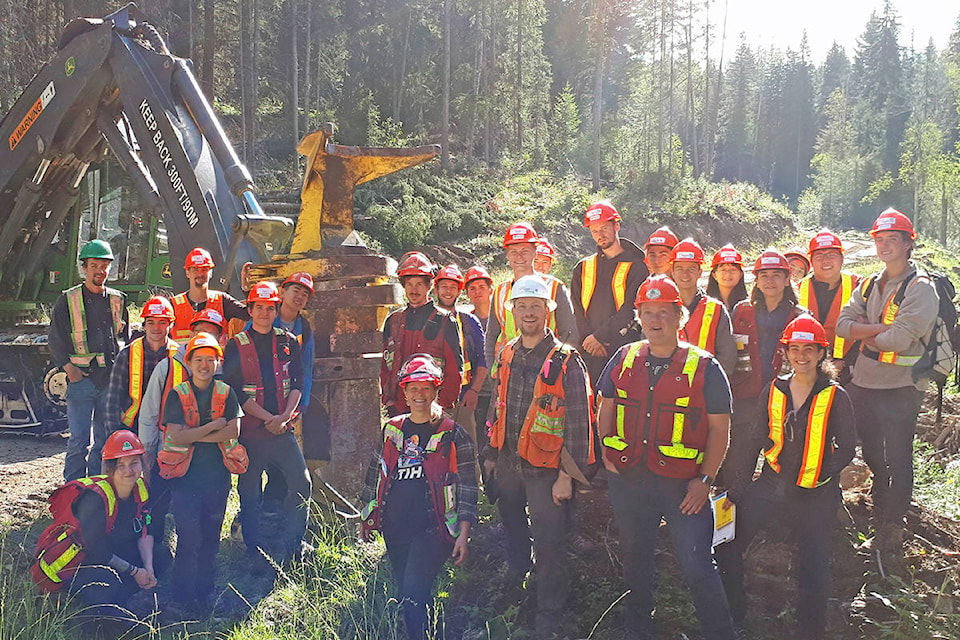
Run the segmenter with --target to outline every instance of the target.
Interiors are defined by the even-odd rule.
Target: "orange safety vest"
[[[159,418],[161,431],[165,429],[163,425],[163,416],[167,399],[170,392],[175,387],[187,380],[188,376],[186,366],[178,360],[171,356],[169,362],[164,388],[162,395]]]
[[[178,343],[186,342],[190,337],[190,323],[196,313],[186,292],[174,295],[171,301],[175,315],[175,320],[170,335]],[[208,290],[206,307],[216,310],[224,318],[223,292],[214,290]]]
[[[162,447],[158,455],[158,466],[161,477],[168,479],[180,477],[186,474],[192,459],[194,444],[178,445],[171,442],[166,429],[164,432]],[[235,437],[218,443],[225,467],[233,474],[241,474],[246,472],[249,463],[246,450]],[[183,408],[185,426],[189,428],[200,427],[200,414],[197,399],[189,382],[184,382],[174,387]],[[214,385],[211,403],[211,421],[223,416],[230,390],[228,385],[220,380],[213,380]]]
[[[588,310],[597,284],[597,266],[598,258],[596,254],[583,259],[582,275],[581,303],[585,314]],[[618,263],[611,281],[611,287],[615,303],[618,310],[622,307],[626,299],[626,284],[632,262],[623,261]]]
[[[69,355],[69,361],[77,367],[87,367],[95,360],[100,367],[106,367],[105,354],[101,352],[93,353],[89,351],[87,339],[87,325],[82,292],[84,285],[80,284],[64,291],[71,327],[71,340],[75,351]],[[124,304],[123,293],[105,286],[104,290],[109,299],[115,339],[120,334],[125,324],[122,318]]]
[[[506,303],[509,299],[512,290],[513,280],[497,284],[493,298],[493,314],[497,317],[500,327],[500,333],[497,339],[494,352],[495,358],[507,343],[517,337],[519,333],[512,312],[506,309]],[[562,283],[559,279],[547,274],[536,273],[546,284],[550,285],[550,296],[556,303],[559,288]],[[550,311],[547,318],[547,327],[556,334],[556,323],[555,312]]]
[[[807,423],[802,461],[796,484],[804,488],[815,488],[818,484],[823,462],[825,449],[828,443],[827,426],[837,387],[835,384],[831,384],[812,397]],[[771,384],[768,402],[769,428],[769,438],[772,444],[764,453],[767,463],[778,474],[781,468],[778,459],[784,444],[784,428],[786,417],[787,396],[775,384]]]
[[[121,423],[135,430],[134,421],[139,412],[146,383],[149,377],[144,365],[144,337],[133,340],[129,347],[129,354],[128,393],[132,403],[124,412],[121,417]],[[170,358],[177,352],[178,345],[168,338],[166,347]]]
[[[898,287],[895,291],[891,292],[884,306],[880,320],[883,325],[892,325],[895,319],[906,293],[906,288],[914,277],[907,277]],[[918,355],[914,356],[901,355],[896,352],[878,352],[862,344],[861,353],[865,356],[883,363],[901,366],[912,366],[918,362],[922,356]],[[876,276],[869,276],[862,281],[862,294],[865,302],[866,302],[875,285]],[[914,275],[918,279],[927,277],[920,275]]]
[[[723,302],[709,296],[703,296],[684,327],[679,332],[680,340],[691,343],[700,348],[705,350],[711,354],[715,354],[715,345],[717,330],[722,314]]]
[[[841,275],[839,295],[835,295],[824,324],[827,339],[833,346],[830,353],[833,358],[840,359],[846,354],[847,348],[845,339],[836,335],[836,324],[841,310],[848,302],[859,279],[856,275],[843,273]],[[798,287],[799,304],[809,310],[816,318],[820,317],[817,300],[812,287],[813,273],[801,280]]]

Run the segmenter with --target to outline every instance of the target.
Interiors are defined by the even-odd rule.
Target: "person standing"
[[[678,237],[666,226],[662,226],[651,234],[644,246],[645,256],[645,263],[649,269],[649,275],[669,275],[670,267],[670,259],[673,249],[679,241]]]
[[[66,481],[99,474],[101,467],[101,452],[108,435],[108,425],[113,423],[106,413],[106,389],[109,383],[111,369],[120,349],[120,340],[125,344],[129,341],[129,321],[124,294],[105,285],[114,257],[109,243],[96,239],[86,243],[80,251],[79,256],[84,282],[63,292],[54,305],[48,336],[51,364],[62,368],[67,375],[67,413],[70,436],[68,441],[63,474]],[[88,454],[92,433],[93,444]]]
[[[918,235],[909,218],[901,212],[891,208],[880,214],[870,230],[879,258],[885,265],[880,272],[864,279],[838,317],[836,334],[847,340],[861,340],[861,348],[853,366],[852,381],[848,388],[856,414],[856,429],[862,445],[863,457],[874,475],[872,487],[874,538],[872,548],[879,558],[894,570],[901,563],[905,515],[911,499],[913,486],[912,447],[925,381],[914,382],[912,366],[924,351],[923,343],[931,334],[938,314],[939,300],[934,284],[911,258]]]
[[[209,286],[215,264],[209,251],[197,246],[187,254],[184,265],[189,285],[188,290],[174,296],[171,300],[176,318],[171,334],[172,338],[179,343],[185,343],[191,336],[190,322],[196,313],[206,308],[211,308],[215,310],[228,321],[241,320],[245,322],[248,317],[245,306],[224,291],[211,290]],[[232,336],[228,332],[223,339],[225,340]]]
[[[640,288],[635,302],[645,340],[623,346],[611,359],[598,382],[601,399],[598,418],[610,496],[620,536],[624,580],[629,591],[625,603],[626,625],[629,638],[646,639],[652,637],[654,556],[662,518],[666,521],[676,558],[692,595],[703,636],[708,640],[731,640],[735,637],[729,607],[711,551],[714,523],[708,497],[727,447],[731,408],[730,388],[722,368],[710,354],[677,338],[687,314],[675,283],[666,276],[650,276]]]
[[[597,246],[596,253],[581,259],[573,269],[571,280],[572,300],[579,333],[583,337],[581,343],[583,356],[593,382],[597,380],[611,354],[630,341],[628,328],[634,320],[634,313],[630,302],[649,273],[644,260],[644,252],[632,242],[619,236],[621,221],[619,211],[605,199],[590,206],[585,213],[584,224]]]
[[[518,278],[512,285],[508,309],[516,320],[520,335],[506,344],[499,354],[496,381],[497,402],[491,404],[490,441],[483,455],[486,478],[494,478],[499,489],[498,507],[504,527],[509,575],[519,580],[531,567],[531,533],[536,564],[537,601],[536,632],[540,638],[553,638],[563,628],[563,618],[570,586],[570,565],[567,555],[574,475],[583,478],[582,472],[593,459],[592,396],[584,364],[574,348],[558,340],[546,323],[556,304],[546,283],[538,276],[530,275]]]
[[[479,265],[474,265],[468,269],[465,275],[465,290],[472,307],[471,311],[478,320],[482,328],[487,327],[492,301],[493,281],[486,269]],[[476,449],[480,453],[487,443],[487,430],[485,422],[491,398],[492,380],[489,375],[485,375],[481,384],[476,409],[474,413],[475,424],[479,426],[477,430]],[[484,357],[486,353],[486,336],[484,332]],[[489,368],[490,363],[485,361]]]

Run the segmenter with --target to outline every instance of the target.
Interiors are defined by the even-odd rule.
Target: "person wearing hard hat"
[[[756,278],[750,299],[739,302],[731,314],[732,329],[738,352],[737,362],[729,376],[734,398],[734,407],[729,448],[722,469],[723,483],[728,483],[730,478],[752,473],[757,464],[757,452],[747,449],[748,439],[756,414],[762,388],[781,373],[784,365],[784,353],[779,340],[787,324],[806,310],[799,305],[789,277],[789,264],[785,256],[775,249],[766,249],[756,261],[753,272]]]
[[[671,268],[672,278],[680,293],[683,303],[689,314],[689,319],[681,330],[680,339],[701,348],[714,355],[726,372],[732,372],[737,358],[736,344],[733,338],[729,314],[721,301],[706,294],[699,287],[699,279],[702,273],[702,264],[704,260],[704,252],[698,243],[691,238],[686,238],[675,245],[671,258]]]
[[[913,487],[912,444],[926,380],[914,381],[912,366],[924,351],[923,343],[931,334],[938,315],[940,301],[933,282],[910,258],[918,235],[909,217],[892,208],[880,214],[870,230],[878,257],[884,264],[883,270],[862,280],[838,316],[836,334],[846,340],[862,342],[860,351],[853,365],[852,382],[848,387],[856,413],[856,425],[864,459],[874,474],[872,488],[874,537],[870,546],[886,566],[895,569],[901,564],[904,517],[909,506]]]
[[[831,548],[838,512],[842,505],[840,473],[854,456],[856,447],[853,406],[845,390],[833,380],[834,366],[827,362],[829,342],[823,326],[814,317],[804,314],[787,324],[781,339],[793,372],[770,382],[762,392],[758,415],[750,440],[750,450],[762,451],[764,458],[761,475],[754,481],[751,474],[737,479],[728,487],[728,499],[736,505],[736,534],[734,539],[717,546],[715,552],[734,621],[739,624],[745,619],[747,604],[744,589],[744,556],[758,530],[772,519],[788,522],[794,530],[798,548],[796,567],[799,595],[796,619],[802,628],[800,637],[816,639],[825,638]]]
[[[120,351],[114,363],[106,393],[106,410],[108,418],[108,431],[112,432],[122,428],[137,432],[139,414],[147,384],[157,364],[177,352],[178,346],[169,336],[169,330],[174,318],[173,309],[168,299],[162,296],[154,296],[146,301],[141,312],[144,336],[133,340]]]
[[[828,357],[841,363],[850,354],[851,362],[856,356],[856,352],[851,352],[852,341],[848,341],[836,335],[836,325],[841,310],[849,301],[860,280],[859,275],[842,272],[844,257],[844,248],[841,240],[836,234],[826,229],[822,229],[809,242],[809,256],[813,268],[812,273],[800,281],[798,287],[798,298],[801,305],[810,310],[811,314],[824,326],[828,342]]]
[[[245,306],[226,292],[214,290],[209,287],[215,264],[210,252],[201,247],[196,247],[186,255],[184,266],[189,286],[188,290],[173,296],[171,300],[176,318],[174,325],[171,330],[171,337],[180,344],[186,342],[190,336],[190,321],[196,313],[206,308],[211,308],[215,310],[228,321],[235,320],[247,321],[248,315]],[[228,332],[226,338],[232,337]]]
[[[744,281],[743,258],[733,245],[728,243],[719,249],[713,256],[706,292],[710,296],[722,301],[728,312],[732,313],[735,305],[749,296]]]
[[[592,395],[584,363],[575,348],[557,339],[546,323],[557,304],[547,283],[538,275],[526,275],[514,281],[506,307],[515,319],[519,335],[505,344],[498,357],[496,380],[497,401],[491,404],[490,441],[483,455],[486,477],[494,479],[499,490],[498,505],[506,536],[508,575],[519,583],[531,566],[531,534],[536,565],[537,602],[536,631],[543,638],[564,629],[563,618],[570,587],[570,563],[566,554],[569,543],[574,478],[582,484],[589,485],[582,471],[593,461]]]
[[[463,428],[452,419],[444,416],[437,399],[443,373],[433,358],[426,354],[415,354],[400,369],[398,381],[411,412],[391,418],[384,428],[383,448],[369,466],[360,500],[362,505],[360,535],[364,541],[370,542],[374,531],[379,530],[383,535],[397,588],[408,638],[417,640],[434,637],[430,630],[432,587],[447,559],[452,557],[454,565],[462,565],[467,558],[468,533],[477,520],[478,489],[475,468],[476,455],[473,441]]]
[[[297,417],[305,373],[299,343],[289,332],[274,326],[281,298],[275,283],[263,280],[252,287],[246,302],[253,326],[231,338],[224,351],[224,381],[232,387],[240,400],[242,411],[240,441],[246,448],[249,459],[248,471],[239,477],[240,517],[249,560],[259,569],[267,570],[259,548],[270,554],[279,562],[300,558],[306,548],[303,538],[306,532],[309,499],[312,491],[312,482],[300,447],[293,431],[293,421]],[[271,464],[284,475],[287,491],[283,505],[282,530],[274,541],[268,541],[262,536],[260,522],[263,472]]]
[[[555,304],[548,315],[547,326],[563,341],[574,345],[579,344],[579,335],[568,290],[560,280],[550,275],[536,273],[533,266],[539,238],[533,226],[525,222],[510,224],[505,234],[502,244],[514,276],[511,280],[497,285],[493,295],[492,312],[489,317],[485,333],[485,359],[488,364],[494,363],[503,346],[519,334],[517,323],[507,305],[513,285],[520,277],[536,275],[545,283]]]
[[[177,546],[172,575],[174,599],[190,613],[208,614],[215,602],[214,582],[217,556],[228,495],[231,487],[231,474],[244,474],[248,463],[246,451],[238,441],[242,412],[235,391],[223,381],[213,379],[224,355],[217,336],[200,332],[186,343],[186,360],[191,373],[190,378],[173,388],[166,398],[163,444],[158,457],[160,475],[170,483],[171,509],[177,526]]]
[[[797,284],[808,275],[811,266],[809,256],[799,247],[793,247],[784,252],[784,255],[787,259],[790,266],[790,279],[793,284]]]
[[[471,305],[467,308],[478,320],[482,329],[488,324],[492,302],[493,281],[487,270],[482,266],[476,265],[469,268],[465,275],[465,290]],[[474,413],[475,424],[481,427],[477,429],[476,450],[481,452],[487,441],[487,430],[485,424],[485,420],[488,413],[491,396],[492,380],[489,375],[484,375],[479,391],[479,395],[476,409]],[[486,336],[484,332],[484,358],[486,353]]]
[[[644,246],[645,257],[644,261],[648,268],[650,275],[669,275],[671,254],[673,249],[679,241],[678,237],[666,226],[662,226],[651,234]]]
[[[634,321],[634,313],[631,303],[649,272],[644,260],[644,252],[635,243],[620,237],[621,215],[609,201],[603,200],[592,205],[585,211],[584,224],[597,246],[596,253],[581,259],[573,269],[571,280],[572,301],[579,333],[582,337],[580,350],[587,365],[591,380],[595,382],[612,354],[630,340],[628,328]]]
[[[552,243],[546,238],[541,236],[537,244],[536,251],[536,256],[534,259],[534,270],[538,273],[549,274],[556,257],[555,249]]]
[[[54,304],[48,334],[51,365],[62,368],[67,376],[67,416],[70,435],[64,465],[64,478],[68,481],[99,473],[101,465],[100,453],[115,418],[106,414],[106,389],[109,383],[111,369],[120,349],[120,342],[126,343],[130,340],[129,321],[124,294],[105,285],[114,257],[109,243],[96,239],[86,243],[78,254],[84,280],[81,284],[65,290]]]
[[[390,417],[404,413],[410,409],[397,382],[400,366],[415,353],[425,353],[432,356],[444,372],[444,379],[439,391],[439,403],[447,410],[453,409],[459,400],[464,361],[457,324],[454,316],[438,308],[430,297],[436,268],[422,252],[409,252],[401,258],[397,272],[408,303],[406,307],[392,312],[386,319],[383,329],[383,357],[380,370],[381,400]]]
[[[640,286],[635,303],[645,340],[622,346],[610,360],[598,384],[601,399],[598,416],[610,497],[619,530],[624,582],[629,590],[625,604],[626,627],[630,637],[649,638],[652,634],[654,558],[662,518],[666,521],[679,567],[691,592],[704,639],[731,640],[735,637],[729,608],[711,551],[714,521],[708,497],[727,447],[731,408],[731,391],[725,375],[714,356],[677,338],[688,315],[676,285],[668,276],[651,276]]]

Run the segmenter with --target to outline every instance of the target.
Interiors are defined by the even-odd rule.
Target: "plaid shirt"
[[[138,429],[136,415],[132,427],[127,427],[121,420],[124,413],[133,402],[129,394],[130,345],[126,345],[120,352],[112,368],[106,395],[106,425],[109,433],[119,429],[132,429],[135,433]],[[170,355],[166,343],[157,351],[152,351],[144,338],[143,360],[144,364],[144,373],[141,379],[142,390],[145,391],[147,384],[154,369],[158,363]]]
[[[548,335],[533,349],[524,348],[519,340],[510,367],[505,400],[506,410],[506,424],[504,449],[510,456],[516,452],[520,430],[534,397],[534,386],[546,359],[552,348],[562,344],[548,329]],[[564,430],[564,446],[582,471],[588,466],[589,454],[590,405],[587,393],[585,365],[579,353],[575,351],[567,365],[562,384],[564,391],[564,404],[566,411]],[[497,402],[490,402],[489,424],[493,425],[504,401],[497,395]],[[499,452],[488,446],[484,457],[491,460],[497,459]],[[499,394],[498,386],[495,380],[495,394]]]

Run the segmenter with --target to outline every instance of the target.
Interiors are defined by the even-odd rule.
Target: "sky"
[[[727,13],[725,59],[732,59],[740,42],[740,33],[745,32],[748,40],[753,46],[799,49],[803,32],[806,28],[813,64],[821,65],[834,40],[844,47],[851,59],[854,53],[857,38],[861,35],[872,12],[882,13],[884,0],[795,0],[790,2],[763,0],[711,0],[711,18],[717,29],[717,36],[721,33],[725,6]],[[923,50],[931,37],[940,51],[945,47],[960,15],[960,3],[953,0],[894,0],[893,5],[899,14],[901,46],[909,46],[912,39],[915,49]],[[719,54],[719,49],[714,49],[714,58]]]

